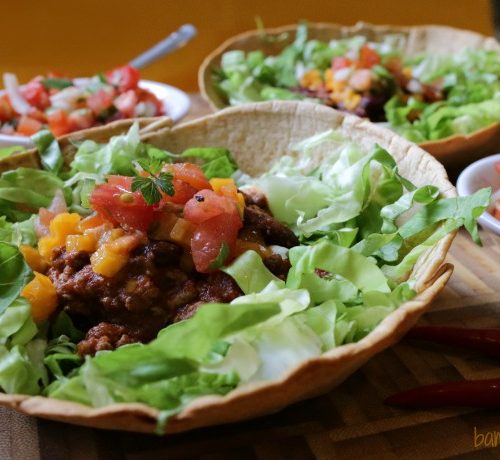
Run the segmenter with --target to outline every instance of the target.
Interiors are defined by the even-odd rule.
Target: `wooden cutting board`
[[[404,341],[378,355],[341,385],[326,395],[294,405],[277,414],[243,423],[205,429],[189,433],[166,437],[97,430],[30,418],[7,409],[0,409],[0,459],[32,460],[102,460],[177,459],[188,458],[208,460],[223,459],[278,459],[385,458],[389,459],[412,458],[464,458],[479,459],[500,458],[500,412],[468,409],[400,410],[385,406],[382,401],[391,394],[420,385],[450,380],[500,378],[500,363],[476,353]],[[475,327],[500,327],[500,238],[484,230],[481,234],[484,247],[475,246],[465,232],[459,232],[447,260],[455,266],[455,272],[447,286],[434,303],[433,309],[421,319],[421,324],[442,324]],[[192,116],[206,113],[206,106],[195,96]],[[498,447],[486,447],[494,432],[498,432]]]

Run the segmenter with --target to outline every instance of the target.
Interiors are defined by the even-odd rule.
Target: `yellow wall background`
[[[348,24],[361,20],[382,24],[444,24],[473,30],[491,35],[493,31],[490,0],[327,0],[305,1],[283,0],[77,0],[56,1],[52,0],[1,0],[3,13],[0,17],[1,42],[0,47],[0,72],[11,71],[18,74],[20,81],[25,82],[35,75],[52,70],[58,70],[70,76],[86,76],[124,63],[158,41],[183,23],[190,22],[198,28],[199,34],[188,46],[154,64],[143,72],[144,78],[167,82],[189,91],[197,91],[196,75],[199,64],[208,53],[228,37],[243,31],[255,28],[255,16],[261,16],[266,26],[277,26],[296,22],[300,19]]]

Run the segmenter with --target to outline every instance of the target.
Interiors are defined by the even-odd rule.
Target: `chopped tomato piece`
[[[135,229],[146,232],[155,218],[156,212],[154,207],[147,204],[140,192],[131,192],[131,188],[132,178],[123,176],[108,176],[108,183],[99,185],[94,190],[90,198],[90,202],[93,209],[115,225],[119,225],[126,229]]]
[[[50,106],[50,101],[48,92],[41,82],[37,80],[33,80],[28,83],[20,88],[22,94],[27,101],[30,105],[35,107],[40,110],[44,110]]]
[[[184,204],[193,197],[193,196],[198,190],[187,183],[180,180],[175,179],[172,181],[174,188],[174,196],[169,196],[164,193],[164,201],[168,203],[169,202],[179,204]]]
[[[106,110],[110,108],[113,104],[113,95],[103,89],[102,89],[90,95],[87,99],[87,105],[92,111],[95,115],[99,115]]]
[[[75,131],[85,129],[92,127],[95,121],[94,117],[90,109],[79,109],[69,113],[68,120],[71,127],[71,131]]]
[[[37,132],[41,129],[43,125],[38,121],[23,114],[19,120],[17,128],[17,132],[22,135],[27,136],[31,136]]]
[[[500,162],[496,162],[498,163],[495,163],[495,168],[498,174],[500,174]]]
[[[184,208],[184,217],[188,220],[194,223],[199,224],[222,214],[233,214],[236,209],[236,202],[227,197],[219,195],[211,190],[201,190],[194,195],[186,204]]]
[[[210,183],[199,166],[191,163],[176,163],[165,165],[164,170],[173,174],[175,179],[180,180],[187,183],[198,190],[207,189],[211,189]]]
[[[224,260],[219,261],[221,265],[226,263],[231,260],[235,253],[235,248],[238,231],[242,226],[242,222],[237,211],[230,214],[222,214],[207,220],[198,226],[194,233],[191,243],[191,247],[192,255],[196,270],[203,273],[219,268],[213,264],[218,260],[225,249],[229,252],[227,256]]]
[[[380,55],[372,48],[366,44],[365,44],[360,48],[359,67],[364,68],[371,68],[375,65],[380,63],[381,61]]]
[[[334,57],[332,61],[332,69],[333,71],[338,70],[349,67],[352,65],[352,61],[349,59],[345,57]]]
[[[15,117],[16,114],[10,103],[9,97],[5,94],[0,97],[0,121],[4,122],[10,120]]]
[[[140,77],[139,71],[136,69],[128,65],[122,67],[116,68],[106,74],[107,79],[110,84],[118,88],[121,93],[128,90],[137,88]]]
[[[167,202],[171,202],[179,204],[183,204],[190,200],[197,191],[203,189],[210,189],[211,187],[202,170],[197,165],[188,163],[177,163],[175,164],[168,164],[164,166],[163,170],[172,174],[173,174],[173,184],[175,192],[172,197],[165,195],[163,199]]]
[[[191,250],[196,270],[200,272],[207,272],[217,268],[212,265],[226,249],[228,258],[234,257],[236,240],[239,229],[242,227],[242,220],[236,204],[231,198],[219,195],[211,190],[201,190],[190,200],[186,204],[184,210],[184,217],[189,221],[197,224],[191,243]]]
[[[61,109],[57,109],[52,111],[47,115],[49,128],[52,133],[57,137],[69,133],[71,130],[71,125],[68,119],[66,112]]]

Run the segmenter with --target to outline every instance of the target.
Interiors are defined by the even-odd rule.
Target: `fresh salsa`
[[[7,73],[3,76],[5,90],[0,97],[0,133],[8,135],[29,136],[47,128],[57,137],[71,132],[105,124],[112,121],[125,118],[158,116],[165,114],[163,103],[151,92],[139,86],[140,75],[138,70],[128,65],[87,79],[71,79],[52,73],[45,76],[37,76],[26,84],[20,86],[15,75]]]

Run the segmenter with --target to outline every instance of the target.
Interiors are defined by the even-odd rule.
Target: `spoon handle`
[[[184,45],[194,37],[197,33],[197,29],[191,24],[185,24],[152,47],[129,62],[129,65],[137,69],[142,69],[163,56],[172,52]]]

